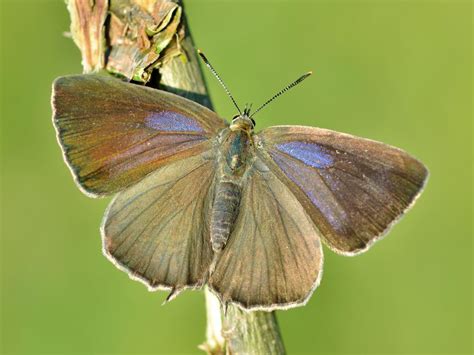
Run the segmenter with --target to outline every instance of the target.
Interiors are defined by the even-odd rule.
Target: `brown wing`
[[[273,174],[261,161],[256,161],[258,168],[253,168],[243,191],[239,215],[234,229],[226,246],[219,257],[209,281],[211,290],[216,293],[223,303],[232,302],[245,309],[260,309],[265,310],[284,309],[304,304],[309,298],[319,283],[322,272],[323,255],[319,237],[312,222],[288,187]]]
[[[104,252],[118,267],[127,272],[132,277],[144,282],[151,289],[164,288],[173,289],[175,293],[185,288],[200,287],[205,281],[212,258],[212,252],[209,239],[209,202],[213,193],[214,163],[212,157],[205,158],[204,154],[202,154],[171,163],[150,174],[137,184],[119,193],[110,204],[104,218],[102,229]]]
[[[365,251],[377,240],[386,233],[391,225],[396,222],[413,203],[422,190],[428,175],[428,171],[425,166],[402,150],[377,142],[323,129],[298,126],[279,126],[263,130],[256,138],[259,155],[271,169],[292,191],[313,221],[328,245],[337,252],[350,255]]]
[[[110,76],[100,75],[77,75],[58,78],[54,83],[52,100],[54,125],[66,160],[80,188],[89,195],[96,196],[114,193],[132,185],[154,170],[171,162],[198,154],[211,148],[210,139],[227,124],[213,112],[194,102],[166,92],[124,82]]]

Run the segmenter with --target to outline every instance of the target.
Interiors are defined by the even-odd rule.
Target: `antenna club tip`
[[[313,74],[313,71],[311,70],[307,72],[307,74],[308,76]]]
[[[203,52],[199,49],[197,49],[197,52],[200,57],[204,59],[207,59]]]

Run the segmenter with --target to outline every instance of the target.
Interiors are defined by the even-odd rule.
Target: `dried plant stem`
[[[285,351],[274,312],[246,312],[233,305],[228,305],[227,314],[223,314],[220,301],[205,287],[207,323],[206,342],[199,347],[210,354],[284,354]],[[130,18],[131,24],[126,23],[124,28],[140,25],[140,18],[132,18],[125,14],[136,13],[141,15],[145,14],[144,21],[154,20],[143,11],[145,4],[147,9],[154,8],[156,4],[161,9],[169,8],[170,2],[182,6],[182,0],[98,0],[94,2],[86,0],[68,0],[68,9],[71,13],[72,25],[71,30],[72,36],[82,52],[84,72],[96,71],[107,67],[105,52],[107,45],[105,32],[110,34],[108,22],[103,22],[108,10],[113,9],[121,14],[125,19]],[[209,98],[194,46],[183,14],[181,19],[184,30],[184,36],[179,44],[180,50],[186,54],[187,61],[178,55],[165,62],[160,69],[160,83],[149,80],[148,85],[167,90],[186,97],[212,109],[212,105]],[[120,64],[129,62],[127,58],[119,59],[113,58]],[[129,72],[134,72],[134,68],[128,68]],[[137,41],[144,38],[137,37]],[[126,47],[137,49],[132,46]]]
[[[222,314],[220,302],[206,287],[205,292],[207,316],[207,341],[199,347],[211,354],[286,354],[276,318],[275,313],[258,311],[247,312],[242,310],[235,306],[229,305],[225,315]]]

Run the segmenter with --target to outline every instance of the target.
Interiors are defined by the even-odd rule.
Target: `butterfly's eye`
[[[256,123],[254,119],[252,118],[250,118],[254,128],[256,125]]]

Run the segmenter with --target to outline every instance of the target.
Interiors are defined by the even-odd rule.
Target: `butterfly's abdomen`
[[[239,213],[242,187],[244,182],[244,175],[248,168],[250,142],[248,132],[238,129],[234,130],[230,129],[224,133],[219,149],[218,168],[219,173],[216,183],[214,199],[212,207],[211,216],[210,234],[212,247],[215,252],[221,251],[225,246],[232,232]]]
[[[211,226],[210,230],[211,234],[211,242],[213,250],[217,252],[223,249],[232,231],[235,221],[238,216],[241,196],[241,187],[234,181],[225,180],[217,183],[213,206],[211,216]]]

